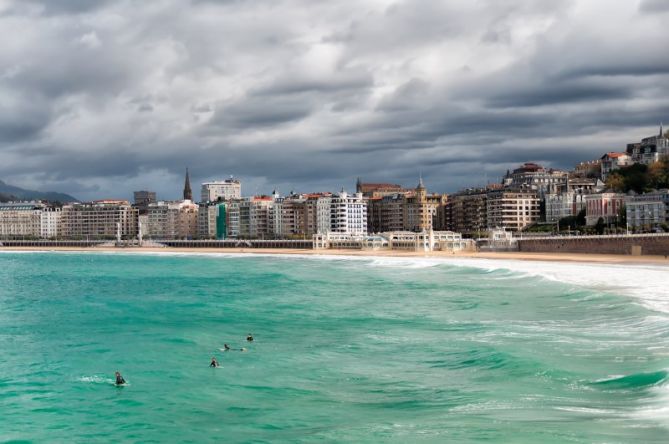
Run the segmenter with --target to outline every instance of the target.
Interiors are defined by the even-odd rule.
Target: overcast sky
[[[542,0],[333,0],[320,2],[305,0],[0,0],[0,179],[19,186],[67,192],[81,199],[130,198],[133,189],[152,189],[165,199],[179,197],[185,168],[189,166],[197,195],[200,181],[235,176],[243,181],[243,194],[258,193],[352,189],[357,175],[368,181],[391,181],[414,187],[421,171],[429,191],[449,192],[499,179],[506,169],[528,160],[563,169],[657,132],[660,120],[669,121],[669,0]]]

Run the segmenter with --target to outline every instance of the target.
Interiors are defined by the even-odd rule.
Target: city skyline
[[[149,189],[168,199],[179,195],[185,166],[191,169],[193,184],[235,176],[243,181],[246,194],[299,191],[351,189],[357,178],[413,186],[420,172],[430,190],[449,192],[495,180],[527,160],[564,170],[608,151],[624,151],[625,144],[655,133],[659,122],[669,120],[669,106],[662,99],[669,91],[669,66],[665,54],[667,1],[649,0],[613,5],[604,1],[557,2],[395,2],[378,0],[364,4],[342,1],[319,5],[296,0],[277,2],[225,2],[169,0],[156,2],[0,1],[0,25],[10,37],[0,50],[0,156],[0,180],[26,188],[61,191],[83,200],[111,197],[130,198],[133,190]]]

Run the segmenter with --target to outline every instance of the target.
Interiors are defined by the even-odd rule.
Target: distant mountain
[[[7,184],[0,179],[0,201],[15,200],[44,200],[54,202],[75,202],[79,200],[67,194],[49,191],[44,192],[29,190]]]

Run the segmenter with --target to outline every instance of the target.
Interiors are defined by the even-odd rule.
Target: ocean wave
[[[641,389],[665,384],[667,381],[669,376],[669,372],[665,370],[645,373],[639,373],[627,375],[618,375],[593,382],[592,385],[608,389],[632,390],[637,389]]]

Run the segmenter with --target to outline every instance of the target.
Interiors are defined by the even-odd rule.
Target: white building
[[[215,181],[203,183],[201,189],[201,202],[212,202],[220,200],[224,200],[241,199],[241,184],[239,180],[230,178],[223,181]]]
[[[631,229],[649,231],[657,227],[661,224],[669,223],[669,190],[661,190],[654,192],[632,196],[628,196],[625,200],[627,223]]]
[[[569,193],[555,194],[545,194],[545,208],[546,222],[556,223],[562,218],[579,215],[577,214],[585,208],[585,196],[586,195],[574,192],[567,192]]]
[[[610,173],[623,167],[629,166],[634,163],[631,156],[625,153],[617,152],[610,152],[601,157],[601,177],[604,182]]]
[[[62,212],[61,208],[49,207],[44,207],[41,212],[40,229],[40,237],[44,239],[50,239],[58,237],[58,231],[61,220]]]
[[[361,192],[351,195],[342,190],[341,193],[333,195],[331,199],[330,212],[330,231],[334,233],[363,234],[367,234],[367,207]]]
[[[504,186],[513,189],[522,189],[536,191],[540,198],[549,193],[559,193],[565,191],[567,187],[568,177],[568,172],[555,169],[548,169],[534,163],[525,163],[522,166],[507,174],[504,179]]]
[[[41,236],[41,215],[43,207],[41,204],[33,202],[19,202],[11,203],[0,203],[0,238],[20,238],[25,237],[36,238]]]
[[[625,195],[618,193],[599,193],[598,194],[585,195],[586,209],[586,225],[591,226],[596,225],[599,218],[602,218],[606,224],[617,222],[620,214],[620,212],[625,203]]]
[[[498,228],[507,229],[514,231],[520,231],[539,220],[540,216],[540,203],[538,195],[536,191],[520,191],[498,190],[487,193],[486,207],[487,219],[487,225],[489,229],[494,229]]]
[[[664,156],[669,155],[669,138],[665,137],[662,125],[660,125],[659,134],[642,139],[640,143],[627,144],[627,154],[629,154],[634,162],[649,165],[658,161]]]
[[[234,201],[229,203],[226,207],[226,224],[227,228],[226,233],[228,238],[238,238],[240,234],[240,211],[241,201]]]

